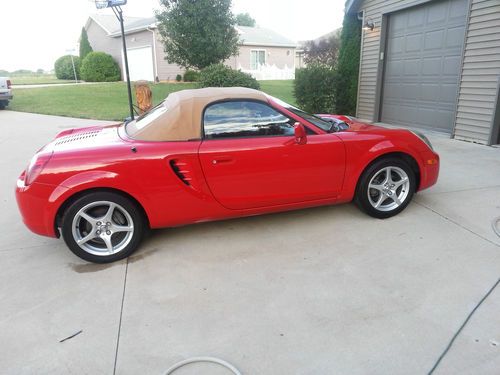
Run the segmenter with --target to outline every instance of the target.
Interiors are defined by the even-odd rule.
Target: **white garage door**
[[[389,123],[424,127],[451,133],[453,127],[460,70],[460,66],[468,5],[468,0],[437,0],[429,3],[392,14],[389,19],[384,80],[381,121]]]
[[[146,80],[150,81],[154,81],[154,76],[153,57],[152,50],[151,46],[129,49],[127,51],[130,77],[131,81]]]

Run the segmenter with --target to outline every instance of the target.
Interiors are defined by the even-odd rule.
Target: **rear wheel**
[[[135,251],[143,238],[146,227],[145,221],[142,213],[135,203],[118,194],[109,192],[92,192],[76,200],[68,207],[63,216],[62,223],[62,235],[67,245],[74,254],[87,261],[98,263],[108,263],[127,257]]]
[[[411,200],[414,194],[416,187],[416,181],[415,174],[412,169],[405,161],[395,158],[386,158],[378,161],[371,165],[362,175],[359,182],[355,198],[356,202],[361,209],[371,216],[381,219],[391,217],[404,210]]]
[[[0,101],[0,110],[6,109],[4,108],[8,105],[8,101]]]

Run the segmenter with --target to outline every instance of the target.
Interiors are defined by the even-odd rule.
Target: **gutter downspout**
[[[156,83],[157,77],[159,82],[157,63],[158,62],[157,58],[156,41],[155,35],[155,31],[148,26],[147,29],[149,31],[152,33],[153,46],[154,62],[154,73],[155,75],[154,80]]]

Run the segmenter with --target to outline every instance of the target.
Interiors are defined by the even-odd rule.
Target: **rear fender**
[[[123,192],[133,197],[142,207],[147,215],[149,211],[150,203],[140,187],[135,181],[128,179],[114,172],[97,170],[95,171],[86,171],[73,175],[62,182],[54,189],[49,199],[50,203],[54,204],[56,213],[64,203],[71,197],[86,190],[102,188],[108,188]],[[126,191],[122,190],[124,186],[128,187]]]

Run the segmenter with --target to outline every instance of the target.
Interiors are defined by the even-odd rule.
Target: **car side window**
[[[204,127],[205,139],[214,139],[252,137],[285,136],[294,136],[294,120],[289,118],[278,112],[266,104],[253,101],[245,101],[231,101],[215,103],[206,108],[204,115]]]

